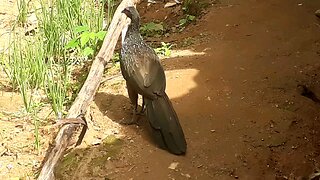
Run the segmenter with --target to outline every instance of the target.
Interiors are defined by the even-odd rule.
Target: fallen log
[[[94,60],[86,80],[71,107],[68,112],[67,119],[72,118],[78,117],[78,115],[86,113],[87,108],[90,104],[99,86],[106,65],[110,60],[112,56],[117,42],[121,32],[128,20],[125,15],[121,13],[124,8],[130,6],[135,5],[141,1],[139,0],[123,0],[120,4],[115,12],[111,23],[108,29],[108,31],[101,48]],[[50,150],[49,149],[38,178],[40,180],[51,180],[55,179],[54,174],[54,169],[58,162],[60,158],[64,153],[67,148],[70,144],[71,138],[76,131],[76,129],[81,125],[78,123],[65,124],[65,125],[61,127],[55,138],[54,142]]]

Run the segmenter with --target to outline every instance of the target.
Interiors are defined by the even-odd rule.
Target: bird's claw
[[[143,102],[141,108],[141,109],[138,114],[140,115],[144,115],[145,109],[146,111],[145,105],[145,101],[143,96]]]
[[[143,116],[145,112],[145,110],[146,110],[143,106],[142,109],[136,114],[139,115]]]
[[[139,113],[136,111],[134,111],[133,114],[132,118],[128,120],[129,119],[124,119],[119,122],[120,124],[129,125],[133,125],[134,124],[138,125],[139,116],[138,118]]]

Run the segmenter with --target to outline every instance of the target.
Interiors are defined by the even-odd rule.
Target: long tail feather
[[[155,100],[146,99],[146,103],[147,115],[150,125],[151,125],[154,136],[155,139],[161,148],[167,148],[171,153],[176,154],[185,154],[187,146],[183,131],[180,124],[176,113],[167,95],[165,94],[162,96]]]

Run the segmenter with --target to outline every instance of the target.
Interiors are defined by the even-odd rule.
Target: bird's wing
[[[122,51],[121,56],[122,60],[121,61],[121,67],[122,73],[124,77],[137,91],[140,94],[147,97],[152,98],[164,92],[166,85],[166,80],[163,68],[160,63],[160,61],[156,53],[151,48],[144,44],[140,44],[141,46],[137,48],[130,48],[124,49],[127,51]]]
[[[150,87],[157,77],[158,75],[159,77],[159,71],[163,70],[158,57],[154,51],[149,50],[149,52],[147,53],[142,54],[143,58],[143,64],[139,70],[140,70],[140,74],[142,75],[143,79],[143,84],[145,88]]]
[[[134,64],[132,68],[133,72],[130,73],[135,80],[141,87],[142,84],[144,88],[148,88],[154,84],[154,83],[161,84],[161,86],[165,86],[165,79],[162,66],[161,65],[158,57],[154,50],[148,47],[142,49],[141,48],[139,53],[133,53],[130,55],[131,60],[134,60]]]

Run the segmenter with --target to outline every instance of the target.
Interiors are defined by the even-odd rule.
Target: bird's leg
[[[131,120],[126,124],[137,124],[139,117],[138,118],[138,113],[137,109],[138,105],[139,104],[135,103],[133,105],[132,103],[133,111]]]
[[[142,115],[144,114],[145,110],[145,99],[143,95],[142,98],[143,102],[142,100],[142,106],[140,111],[139,114]]]
[[[137,114],[138,114],[137,110],[138,104],[138,93],[136,93],[136,91],[132,88],[128,82],[127,83],[126,82],[127,86],[128,93],[131,103],[133,107],[133,115],[131,119],[129,120],[122,120],[121,123],[124,124],[129,124],[127,125],[133,124],[137,124],[138,118]]]

